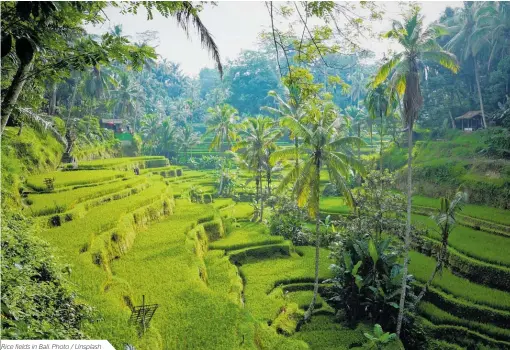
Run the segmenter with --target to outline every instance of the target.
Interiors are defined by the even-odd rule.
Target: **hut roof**
[[[123,120],[121,119],[101,119],[101,122],[105,124],[122,124],[123,122]]]
[[[467,119],[471,119],[479,115],[481,115],[481,111],[469,111],[463,115],[456,118],[455,118],[456,120]]]

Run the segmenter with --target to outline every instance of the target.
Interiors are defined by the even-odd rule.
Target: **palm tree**
[[[360,96],[364,93],[366,92],[365,84],[366,84],[365,80],[365,76],[361,69],[357,69],[354,73],[349,76],[349,78],[351,82],[351,86],[350,93],[351,103],[355,103],[353,102],[356,101],[356,107],[359,107],[360,100]]]
[[[472,62],[475,75],[475,79],[484,128],[487,128],[483,100],[481,92],[479,71],[477,57],[484,46],[488,44],[488,40],[484,36],[484,32],[477,29],[477,18],[481,4],[473,2],[464,2],[464,8],[460,9],[456,16],[455,15],[449,23],[448,29],[452,37],[447,43],[445,47],[449,50],[455,52],[461,57],[463,62]]]
[[[112,91],[114,97],[116,101],[117,118],[122,119],[133,119],[133,127],[136,132],[137,122],[138,124],[136,111],[138,110],[137,105],[141,103],[144,99],[144,93],[140,84],[125,72],[121,72],[118,87]]]
[[[160,131],[161,127],[161,121],[159,116],[155,114],[148,114],[144,116],[141,122],[141,128],[140,130],[144,139],[145,143],[149,149],[150,153],[153,154],[158,146],[158,135]]]
[[[477,34],[486,38],[490,44],[491,48],[488,64],[488,70],[490,70],[491,63],[496,55],[501,57],[510,54],[510,3],[503,1],[497,2],[484,2],[481,7],[477,12]]]
[[[268,154],[276,148],[275,142],[282,136],[282,132],[274,127],[275,123],[271,118],[260,116],[259,117],[246,119],[239,131],[239,140],[233,148],[233,151],[239,150],[240,155],[243,157],[245,162],[248,167],[256,172],[256,196],[260,207],[259,220],[263,220],[264,203],[263,184],[262,173],[272,166],[268,163]]]
[[[300,121],[306,116],[306,102],[301,96],[300,89],[295,85],[291,85],[288,90],[288,93],[285,99],[280,96],[276,91],[269,91],[268,95],[273,97],[278,104],[278,108],[275,108],[266,106],[262,108],[282,118],[290,117]],[[292,133],[292,130],[290,137],[294,140],[295,152],[295,168],[299,170],[299,156],[298,152],[299,146],[299,136]]]
[[[232,145],[232,143],[236,138],[235,125],[239,118],[237,110],[229,104],[224,104],[215,108],[210,107],[208,110],[209,118],[206,122],[208,127],[204,136],[214,135],[210,145],[209,150],[215,149],[220,150],[222,149],[222,143],[226,143],[229,150]]]
[[[421,291],[414,303],[416,305],[420,302],[437,273],[441,272],[447,259],[448,247],[448,239],[454,228],[456,223],[455,214],[457,210],[461,210],[462,204],[466,201],[467,195],[463,192],[457,192],[452,201],[445,197],[440,198],[440,208],[438,213],[433,217],[440,231],[441,239],[441,248],[437,256],[437,263],[427,283],[423,286]]]
[[[356,129],[358,138],[361,138],[361,129],[363,125],[367,123],[366,116],[367,116],[364,110],[354,106],[349,106],[344,109],[344,112],[351,122],[351,125]],[[358,161],[362,160],[361,159],[361,155],[360,146],[358,146]]]
[[[403,48],[402,52],[397,53],[380,67],[373,81],[372,88],[376,88],[389,77],[388,86],[391,96],[395,92],[403,96],[404,111],[403,116],[403,123],[408,134],[407,192],[407,215],[406,230],[404,242],[404,259],[402,285],[396,333],[400,335],[404,311],[404,304],[406,295],[409,254],[411,239],[412,160],[412,152],[413,144],[412,139],[414,123],[417,119],[419,111],[423,103],[423,99],[420,88],[420,80],[419,69],[428,61],[438,64],[456,73],[458,69],[456,57],[440,47],[436,40],[440,36],[445,34],[444,28],[434,25],[424,30],[422,19],[418,11],[414,11],[402,22],[394,21],[392,30],[385,34],[386,38],[396,39]]]
[[[383,144],[384,122],[384,117],[390,117],[393,113],[395,103],[398,99],[398,96],[389,96],[389,91],[384,83],[375,88],[369,89],[365,98],[364,103],[368,111],[368,116],[373,120],[379,117],[380,123],[380,147],[379,151],[380,161],[380,170],[383,171]]]
[[[337,117],[337,112],[333,103],[317,101],[311,104],[306,120],[299,120],[292,116],[285,117],[282,124],[291,130],[293,134],[301,138],[303,142],[298,145],[297,153],[304,158],[303,162],[286,174],[277,189],[281,191],[291,184],[299,206],[307,206],[310,216],[315,218],[316,229],[315,278],[313,297],[309,307],[305,314],[305,322],[310,319],[314,308],[318,292],[319,274],[320,232],[320,214],[319,210],[320,190],[320,175],[321,169],[326,168],[329,174],[330,179],[345,195],[348,201],[352,206],[353,200],[347,184],[347,179],[351,174],[353,169],[361,173],[363,169],[361,164],[353,157],[344,151],[347,146],[359,145],[362,141],[356,137],[342,137],[338,130],[341,129],[341,119]],[[295,149],[283,149],[273,153],[271,158],[273,162],[277,160],[292,159],[295,155]]]
[[[157,146],[159,149],[159,153],[164,155],[168,158],[171,158],[171,155],[175,154],[177,147],[178,130],[173,120],[169,116],[162,121],[161,126],[157,125],[158,129],[156,132],[157,134]]]
[[[187,160],[188,156],[188,150],[194,146],[200,143],[200,137],[198,133],[194,132],[192,124],[188,123],[178,130],[177,139],[180,148],[184,151],[185,157]]]

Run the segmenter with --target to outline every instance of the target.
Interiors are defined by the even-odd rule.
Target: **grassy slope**
[[[506,266],[510,266],[510,254],[507,253],[510,251],[510,238],[496,235],[482,231],[475,230],[468,227],[457,225],[449,236],[449,242],[450,246],[463,253],[476,259],[492,263]],[[424,227],[429,229],[429,236],[437,240],[441,240],[441,235],[437,230],[437,226],[433,219],[425,216],[413,214],[412,219],[414,224],[418,226]]]
[[[189,227],[208,208],[204,205],[192,204],[181,199],[177,204],[176,213],[170,218],[155,225],[138,237],[130,253],[114,263],[113,269],[117,276],[128,281],[137,298],[139,305],[142,293],[150,303],[158,303],[160,307],[153,322],[154,327],[158,329],[162,339],[163,348],[187,348],[200,349],[205,348],[230,349],[241,343],[243,334],[248,338],[249,326],[244,324],[246,316],[238,306],[224,294],[216,292],[208,287],[200,278],[197,268],[193,262],[193,255],[184,244],[185,233]],[[183,334],[194,334],[185,338]]]
[[[448,270],[444,270],[441,276],[437,276],[431,284],[450,294],[454,295],[481,305],[485,305],[504,310],[510,310],[510,293],[505,292],[474,283],[460,277],[454,275]],[[435,259],[428,257],[416,252],[410,252],[411,262],[409,266],[410,272],[419,280],[424,282],[427,281],[435,265]]]
[[[497,223],[506,225],[510,225],[510,211],[502,209],[490,207],[479,205],[469,204],[465,204],[459,213],[467,216]],[[432,208],[439,208],[440,203],[438,198],[434,198],[417,195],[413,197],[413,205],[414,205]]]

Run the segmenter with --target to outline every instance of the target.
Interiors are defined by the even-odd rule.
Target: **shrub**
[[[484,150],[489,157],[510,159],[510,130],[506,128],[498,127],[493,127],[481,131],[485,145]]]
[[[214,241],[224,236],[224,230],[223,225],[221,219],[214,219],[216,220],[205,222],[203,224],[204,228],[208,236],[210,241]]]
[[[295,202],[285,197],[281,197],[276,200],[272,216],[270,218],[269,223],[270,233],[273,235],[278,235],[290,240],[295,241],[297,245],[301,240],[302,242],[303,234],[302,224],[307,218],[307,214],[303,209],[298,207]]]
[[[53,259],[52,253],[46,244],[34,237],[34,230],[28,220],[18,215],[4,215],[2,217],[2,240],[1,244],[2,256],[1,262],[2,280],[1,288],[2,302],[2,339],[79,339],[85,337],[82,326],[84,322],[91,319],[91,309],[77,301],[75,293],[64,277],[63,271],[70,273],[70,268],[58,265]]]

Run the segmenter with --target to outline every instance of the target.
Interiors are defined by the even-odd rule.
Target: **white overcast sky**
[[[88,26],[87,30],[91,33],[99,34],[109,30],[116,24],[122,25],[124,35],[128,35],[135,39],[138,33],[150,30],[158,33],[159,38],[156,50],[161,57],[180,64],[183,72],[189,75],[197,75],[202,67],[215,67],[206,50],[202,49],[198,38],[194,31],[188,40],[183,30],[178,26],[173,18],[166,19],[156,13],[153,20],[147,22],[145,11],[141,11],[136,15],[127,14],[122,16],[115,8],[109,8],[105,11],[109,19],[103,25],[95,27]],[[219,48],[223,63],[230,59],[234,59],[244,49],[256,49],[258,36],[261,31],[270,29],[270,19],[264,1],[218,1],[216,6],[206,5],[200,15],[203,22],[212,34]],[[461,1],[428,1],[419,3],[426,23],[436,21],[447,6],[454,7],[463,6]],[[391,19],[398,19],[401,12],[398,2],[383,1],[376,4],[385,8],[384,20],[380,22],[373,22],[372,27],[378,31],[382,31],[389,28]],[[380,55],[389,48],[387,43],[372,39],[366,46]],[[279,29],[286,29],[282,25]]]

